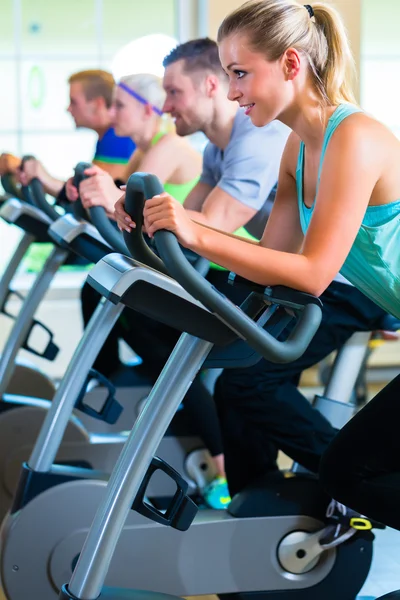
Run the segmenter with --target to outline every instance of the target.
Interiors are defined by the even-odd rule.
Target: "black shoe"
[[[385,596],[375,599],[377,600],[396,600],[400,599],[400,590],[398,590],[385,595]]]

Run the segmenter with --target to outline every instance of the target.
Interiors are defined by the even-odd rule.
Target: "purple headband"
[[[155,113],[161,116],[163,115],[163,111],[162,111],[155,106],[150,103],[142,96],[130,88],[125,84],[123,82],[119,82],[117,87],[119,87],[125,91],[130,95],[140,102],[145,105],[149,105]]]

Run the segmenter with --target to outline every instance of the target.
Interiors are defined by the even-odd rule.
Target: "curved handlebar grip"
[[[56,221],[61,216],[49,202],[47,201],[42,184],[38,178],[35,178],[30,181],[28,188],[31,190],[34,205],[45,213],[52,221]]]
[[[108,218],[103,207],[98,206],[89,208],[90,218],[93,224],[107,243],[116,251],[125,255],[129,254],[121,234],[116,230]],[[94,165],[89,163],[79,162],[75,168],[73,182],[78,191],[80,183],[84,180],[91,177],[83,172]],[[87,220],[88,216],[79,196],[77,201],[74,204],[73,210],[75,218]]]
[[[91,163],[79,162],[76,166],[74,170],[73,183],[77,189],[79,194],[79,186],[82,181],[89,178],[91,176],[85,175],[84,171],[89,168],[93,166]],[[73,213],[76,219],[88,220],[88,215],[85,209],[82,204],[81,198],[78,195],[78,199],[73,203]]]
[[[158,271],[168,275],[169,274],[164,264],[160,259],[149,247],[144,240],[142,231],[143,221],[143,212],[145,201],[156,195],[160,194],[164,191],[161,183],[155,175],[144,173],[134,173],[129,178],[127,183],[125,201],[125,210],[131,217],[136,226],[131,233],[123,231],[123,236],[127,247],[132,257],[136,260]]]
[[[319,304],[312,303],[305,305],[300,317],[289,337],[285,342],[279,341],[259,326],[241,310],[220,293],[189,264],[184,255],[174,234],[168,231],[157,231],[154,236],[156,246],[170,274],[193,296],[218,316],[253,348],[264,357],[275,362],[291,362],[302,355],[311,341],[321,321],[322,314]]]
[[[29,182],[28,186],[22,186],[23,193],[26,200],[41,210],[53,221],[57,220],[61,216],[47,200],[41,181],[36,177]],[[29,160],[37,160],[33,155],[24,155],[21,162],[21,171],[24,171],[25,163]]]
[[[33,195],[32,191],[29,186],[21,185],[21,194],[20,194],[23,200],[29,204],[30,204],[37,207],[37,204]],[[24,155],[21,160],[20,169],[23,172],[26,161],[31,160],[36,160],[36,157],[32,155]]]
[[[20,199],[24,199],[20,188],[18,188],[15,182],[11,173],[6,173],[1,176],[1,183],[3,188],[6,193],[14,197]]]
[[[116,252],[129,256],[130,254],[121,233],[114,227],[107,215],[104,208],[100,206],[90,207],[89,211],[90,217],[93,224],[97,229],[103,238]]]

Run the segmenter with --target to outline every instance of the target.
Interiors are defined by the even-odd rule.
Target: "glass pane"
[[[164,72],[163,62],[164,58],[178,43],[176,39],[170,36],[163,34],[152,34],[135,39],[121,48],[114,56],[112,62],[111,70],[116,80],[118,80],[123,76],[143,72],[152,73],[162,77]]]
[[[22,235],[20,228],[6,223],[0,218],[0,277],[8,263]],[[18,146],[18,141],[17,134],[3,134],[0,130],[0,152],[7,152],[19,155]],[[3,190],[0,184],[0,194]]]
[[[400,73],[400,58],[397,60],[363,60],[362,67],[361,80],[362,84],[361,95],[363,108],[372,115],[380,120],[391,128],[400,128],[400,116],[398,108],[398,99],[400,95],[400,78],[393,77],[393,73]]]
[[[22,232],[20,228],[6,223],[2,220],[0,220],[0,278],[4,271],[4,270],[12,256],[22,236]]]
[[[124,45],[135,39],[149,34],[160,33],[174,37],[176,28],[175,0],[151,0],[151,2],[132,2],[132,0],[118,0],[118,10],[116,10],[116,4],[115,0],[103,0],[103,37],[102,50],[105,56],[111,56]]]
[[[0,129],[0,153],[8,153],[18,155],[20,154],[18,144],[18,140],[17,133],[11,134],[3,133]],[[1,227],[0,232],[0,263],[4,248],[2,244],[7,242],[2,236],[5,229]],[[0,183],[0,194],[3,194],[3,189]],[[0,219],[1,223],[3,221]]]
[[[22,53],[35,53],[81,55],[83,54],[97,56],[98,52],[97,42],[95,0],[68,0],[68,2],[50,2],[46,0],[22,0]]]
[[[3,133],[0,129],[0,153],[6,152],[15,154],[19,154],[18,140],[17,133],[9,134],[11,133]]]
[[[400,2],[397,0],[364,0],[363,5],[362,32],[362,54],[370,56],[391,56],[393,53],[400,54],[400,41],[398,33],[400,17]]]
[[[14,28],[13,13],[13,0],[1,0],[0,5],[1,16],[0,19],[0,53],[15,54]]]
[[[49,133],[43,134],[24,134],[22,144],[22,154],[32,154],[42,161],[52,175],[64,180],[72,176],[74,168],[79,161],[86,161],[90,162],[93,158],[96,139],[96,133],[86,130],[80,130],[71,133],[59,134],[53,134]]]
[[[71,131],[75,127],[72,117],[66,112],[69,102],[69,91],[68,78],[72,73],[97,66],[91,62],[76,61],[72,58],[71,60],[54,61],[50,60],[26,60],[22,62],[21,73],[21,86],[23,102],[22,109],[22,128],[29,130],[59,130]]]
[[[8,60],[4,59],[0,61],[0,68],[1,78],[3,82],[6,82],[1,95],[0,126],[0,130],[14,130],[18,128],[17,119],[17,111],[16,64],[14,60]]]

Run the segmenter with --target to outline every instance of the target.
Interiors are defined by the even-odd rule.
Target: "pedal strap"
[[[377,521],[368,518],[360,515],[349,510],[349,514],[345,515],[341,514],[335,514],[327,518],[327,522],[337,525],[341,525],[347,528],[351,528],[357,531],[370,531],[373,529],[385,529],[385,525],[382,524]]]

